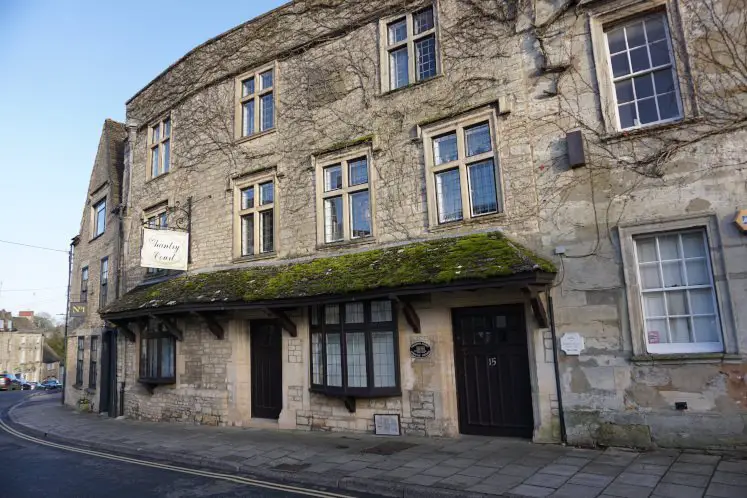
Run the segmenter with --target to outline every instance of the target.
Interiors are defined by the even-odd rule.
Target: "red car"
[[[9,374],[0,374],[0,391],[22,390],[22,386],[20,381],[16,379],[13,375]]]

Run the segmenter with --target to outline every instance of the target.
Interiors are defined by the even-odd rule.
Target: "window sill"
[[[330,251],[342,248],[363,246],[368,245],[375,244],[376,240],[374,236],[368,236],[347,240],[343,240],[332,242],[318,243],[316,247],[317,251]]]
[[[154,182],[158,180],[168,176],[171,171],[171,169],[168,171],[160,174],[154,177],[150,177],[145,183],[146,185],[152,182]]]
[[[156,379],[138,378],[137,382],[145,386],[145,387],[151,395],[154,393],[154,389],[159,386],[166,385],[172,385],[176,384],[176,378],[160,378]]]
[[[89,244],[95,241],[103,236],[106,232],[105,231],[100,234],[93,237],[94,238],[89,239]]]
[[[601,142],[613,144],[637,138],[659,133],[663,131],[678,129],[678,128],[700,122],[702,119],[698,117],[693,117],[689,118],[683,118],[659,124],[654,124],[634,129],[617,131],[600,136]]]
[[[428,232],[438,232],[458,229],[462,227],[477,226],[485,224],[492,223],[497,221],[504,222],[507,220],[507,216],[505,212],[499,212],[459,221],[450,222],[429,227]]]
[[[739,364],[743,362],[742,356],[737,354],[715,353],[677,353],[675,354],[650,354],[636,355],[631,358],[631,362],[636,365],[643,365],[666,364],[676,365],[691,364],[708,364],[731,363]]]
[[[273,127],[272,129],[260,132],[247,136],[243,136],[234,140],[234,145],[241,144],[255,139],[273,134],[277,132],[277,127]]]
[[[380,95],[380,97],[388,97],[407,90],[427,84],[431,82],[439,80],[443,78],[445,74],[441,73],[440,74],[425,80],[412,83],[402,87],[396,89],[383,91]]]
[[[264,253],[256,255],[252,255],[236,257],[231,262],[237,264],[242,263],[247,263],[262,260],[272,259],[277,257],[277,251],[272,252]]]
[[[73,384],[72,386],[74,389],[81,390],[83,386],[82,383],[79,384],[75,383],[77,384]]]

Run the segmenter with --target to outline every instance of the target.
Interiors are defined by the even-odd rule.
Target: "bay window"
[[[400,395],[396,309],[393,302],[388,300],[361,301],[310,307],[311,353],[311,378],[312,390],[333,395],[374,397]]]
[[[146,331],[140,339],[140,360],[139,381],[146,383],[174,383],[176,378],[175,371],[176,345],[176,341],[175,337],[167,332],[162,325],[156,325],[151,322]]]

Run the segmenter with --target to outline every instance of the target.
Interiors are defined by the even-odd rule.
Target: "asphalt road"
[[[51,448],[17,438],[0,429],[0,498],[71,497],[135,497],[139,498],[154,497],[245,497],[268,498],[309,496],[301,494],[265,489],[248,485],[117,461]],[[29,392],[0,392],[0,414],[22,399]]]

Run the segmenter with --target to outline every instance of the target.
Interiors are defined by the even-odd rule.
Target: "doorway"
[[[275,320],[251,320],[250,325],[251,363],[251,401],[252,417],[271,419],[278,419],[282,408],[282,342],[281,329]]]
[[[468,434],[531,438],[534,429],[527,337],[523,304],[454,309],[452,314],[453,322],[459,427],[461,433]]]

